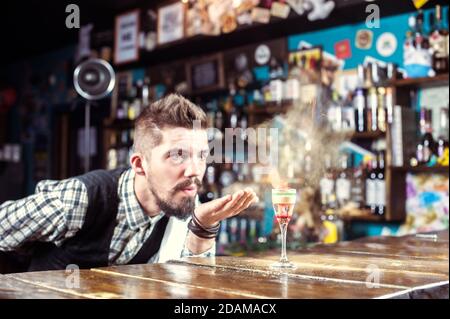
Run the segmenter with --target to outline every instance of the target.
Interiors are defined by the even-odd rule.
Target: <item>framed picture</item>
[[[135,61],[139,59],[139,39],[140,17],[139,10],[134,10],[129,12],[122,14],[116,17],[115,22],[115,38],[114,59],[114,63],[118,64]]]
[[[321,79],[321,71],[323,58],[323,54],[322,47],[318,46],[314,46],[316,47],[305,48],[292,52],[290,52],[288,57],[289,65],[299,68],[302,73],[302,76],[305,81],[311,83],[319,83]]]
[[[183,38],[185,34],[185,17],[186,5],[179,1],[178,2],[165,6],[160,7],[158,10],[157,38],[158,45],[161,45],[175,41]]]
[[[293,64],[303,69],[307,70],[316,71],[320,71],[322,60],[322,48],[318,46],[316,47],[306,48],[298,50],[289,54],[289,60],[290,64]]]
[[[201,93],[224,88],[225,86],[223,62],[223,57],[221,53],[191,61],[186,64],[186,72],[189,89],[191,93]]]

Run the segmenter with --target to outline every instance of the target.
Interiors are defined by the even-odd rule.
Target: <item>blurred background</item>
[[[133,141],[133,121],[153,101],[174,92],[184,95],[206,111],[210,127],[219,129],[209,133],[210,142],[222,144],[231,134],[235,147],[230,150],[223,147],[222,162],[208,165],[200,200],[205,202],[247,186],[253,187],[260,195],[261,202],[237,217],[222,223],[217,248],[219,254],[249,255],[277,247],[280,238],[271,200],[274,177],[262,174],[263,165],[249,161],[249,149],[254,143],[248,133],[255,128],[278,128],[279,160],[277,170],[281,179],[297,190],[298,196],[287,243],[291,249],[318,243],[333,243],[365,236],[394,235],[448,229],[449,182],[448,177],[448,71],[448,2],[435,0],[368,1],[270,0],[219,0],[147,1],[136,0],[84,1],[6,1],[0,5],[0,203],[32,195],[37,182],[44,179],[65,179],[93,169],[111,169],[128,166],[128,158]],[[99,77],[107,94],[79,94],[74,85],[74,70],[87,61],[83,70],[107,74]],[[96,86],[79,79],[82,93]],[[106,88],[113,78],[115,82],[111,93]],[[85,119],[88,104],[91,118]]]

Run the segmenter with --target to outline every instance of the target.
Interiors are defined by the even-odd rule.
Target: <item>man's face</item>
[[[145,168],[149,190],[155,198],[160,209],[170,216],[174,216],[183,219],[188,218],[193,211],[195,206],[195,198],[201,185],[202,180],[206,169],[206,160],[209,153],[207,134],[206,130],[198,130],[182,128],[166,128],[161,131],[163,136],[162,143],[150,150],[150,157]]]

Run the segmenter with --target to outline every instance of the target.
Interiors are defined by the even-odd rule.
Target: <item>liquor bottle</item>
[[[355,156],[353,154],[352,158],[353,176],[351,180],[352,184],[351,185],[351,202],[358,208],[363,208],[364,206],[364,180],[363,169],[362,165],[357,165]]]
[[[226,188],[232,184],[236,181],[236,177],[233,171],[232,167],[231,160],[228,158],[223,165],[223,168],[219,178],[219,181],[222,188]]]
[[[244,176],[244,182],[253,182],[252,169],[252,167],[250,163],[246,162],[242,164],[242,173]]]
[[[335,209],[329,208],[325,212],[321,217],[323,227],[326,231],[326,233],[322,239],[323,244],[334,244],[338,242],[343,239],[344,227],[344,223],[337,215]]]
[[[356,131],[359,132],[364,132],[367,130],[367,126],[366,117],[367,119],[366,110],[366,104],[363,89],[357,89],[355,93],[354,101],[355,117],[355,121]]]
[[[228,247],[229,243],[229,235],[227,227],[228,221],[227,219],[224,219],[221,223],[219,235],[218,240],[218,245],[217,249],[219,253],[220,254],[224,254],[226,248]]]
[[[387,87],[386,90],[386,95],[385,100],[387,116],[387,122],[388,124],[392,124],[393,122],[393,113],[394,107],[393,90],[391,87]]]
[[[241,245],[246,245],[247,243],[247,227],[248,223],[246,218],[242,218],[240,221],[240,228],[239,241]]]
[[[122,101],[118,106],[116,112],[116,119],[121,120],[126,118],[128,113],[129,103],[128,101]]]
[[[253,244],[257,241],[257,222],[255,219],[251,219],[249,223],[250,224],[249,235],[249,241],[252,245]]]
[[[300,70],[298,66],[297,57],[297,55],[292,55],[291,57],[290,55],[289,67],[289,71],[288,78],[285,85],[286,88],[285,93],[285,98],[287,102],[294,102],[298,100],[300,96]]]
[[[245,112],[242,112],[239,122],[239,127],[242,129],[241,134],[241,138],[242,140],[246,140],[247,138],[248,118]]]
[[[234,162],[232,165],[232,170],[234,177],[235,175],[235,180],[242,182],[244,178],[242,174],[242,171],[241,166],[243,165],[237,162]]]
[[[215,175],[216,171],[214,166],[211,165],[207,167],[206,172],[206,181],[205,190],[200,197],[200,200],[202,203],[211,201],[219,197],[219,193],[216,184],[215,180],[216,176]]]
[[[384,152],[380,152],[378,158],[378,164],[377,175],[375,184],[376,192],[376,213],[381,216],[385,214],[386,200],[385,174],[385,165]]]
[[[215,139],[222,140],[224,135],[223,133],[225,128],[224,125],[224,118],[222,111],[221,112],[220,110],[216,112],[215,117],[215,128],[218,130],[215,130],[216,134]]]
[[[329,204],[331,200],[331,196],[334,194],[335,190],[335,183],[332,170],[331,163],[331,159],[330,155],[326,154],[325,157],[325,173],[324,175],[319,182],[321,199],[322,210],[325,211],[329,206]]]
[[[144,80],[141,93],[142,107],[144,108],[150,105],[150,79],[147,77],[145,77]]]
[[[378,90],[378,112],[377,116],[378,124],[378,129],[382,132],[386,132],[387,128],[387,123],[386,106],[386,89],[383,87],[379,87]]]
[[[365,69],[364,65],[360,64],[359,64],[357,68],[357,88],[364,88],[365,86],[365,78],[366,72],[365,74]]]
[[[446,43],[448,40],[449,32],[443,27],[442,10],[440,5],[437,5],[435,11],[434,22],[430,33],[429,38],[430,45],[433,51],[433,68],[435,72],[439,74],[444,73],[448,73],[449,67],[449,60],[448,43]]]
[[[366,208],[369,209],[372,214],[376,214],[376,187],[377,171],[376,173],[377,167],[377,162],[376,158],[372,158],[371,160],[367,162],[367,166],[366,187],[366,198],[365,200],[366,204]]]
[[[448,107],[446,108],[441,108],[440,115],[439,135],[437,145],[437,155],[441,160],[445,154],[445,150],[449,148],[449,122]]]
[[[371,87],[368,92],[367,101],[367,125],[368,131],[370,131],[374,132],[378,130],[377,111],[378,111],[378,101],[377,92],[376,88],[372,87]]]
[[[343,122],[342,118],[343,116],[342,111],[343,113],[342,107],[339,102],[339,96],[337,91],[333,91],[332,96],[332,102],[330,106],[329,107],[327,116],[328,118],[328,122],[331,127],[331,130],[335,132],[341,132],[342,130],[342,126]]]
[[[117,136],[116,132],[113,132],[110,136],[110,147],[107,154],[107,170],[112,170],[117,168],[118,166],[117,149],[116,151],[117,143]]]
[[[229,127],[233,129],[233,133],[238,126],[238,122],[239,118],[238,112],[236,108],[237,107],[233,107],[229,117]]]
[[[238,229],[239,223],[238,225],[238,220],[235,216],[234,218],[231,218],[230,223],[230,234],[229,238],[231,243],[235,243],[237,240],[238,233]]]
[[[353,106],[352,94],[350,94],[350,89],[344,96],[340,96],[339,98],[339,102],[342,107],[342,130],[345,132],[351,132],[356,130],[355,119],[355,114],[356,114],[355,110]],[[348,84],[346,84],[346,87],[348,87]]]
[[[431,117],[433,111],[422,108],[420,112],[420,127],[421,139],[417,147],[417,152],[416,156],[417,156],[418,163],[424,165],[429,163],[435,151],[436,144],[433,138],[432,133],[432,122]]]
[[[339,176],[336,181],[336,195],[338,203],[340,207],[343,207],[349,202],[351,193],[351,183],[350,179],[348,175],[348,157],[346,156],[342,156],[341,160],[341,164]]]

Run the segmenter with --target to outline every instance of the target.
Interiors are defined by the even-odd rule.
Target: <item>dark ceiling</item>
[[[19,60],[64,47],[71,44],[76,44],[78,40],[78,29],[66,29],[65,21],[68,14],[65,10],[67,5],[74,3],[78,5],[80,9],[81,25],[91,22],[95,22],[95,27],[99,29],[112,29],[114,24],[114,18],[117,13],[136,7],[156,6],[162,3],[175,0],[27,0],[2,0],[0,4],[0,66]],[[285,24],[273,24],[260,27],[256,33],[250,30],[246,33],[233,34],[227,37],[215,40],[221,44],[208,48],[219,50],[223,49],[220,45],[227,47],[233,45],[232,37],[239,39],[235,43],[249,41],[261,41],[293,33],[305,32],[311,29],[322,28],[344,23],[350,23],[365,18],[364,7],[368,0],[336,0],[337,8],[341,7],[346,9],[333,14],[328,20],[311,23],[306,23],[301,19],[293,20]],[[385,16],[414,10],[411,0],[376,0],[376,3],[381,5],[381,15]],[[430,7],[438,3],[447,4],[447,0],[431,0],[426,7]],[[157,60],[170,56],[163,50]],[[358,4],[363,7],[356,10],[353,6]],[[177,54],[186,54],[181,51],[175,50]],[[190,52],[195,55],[200,52]],[[202,46],[194,44],[195,47]]]
[[[65,12],[66,6],[72,3],[77,4],[80,9],[80,19],[82,25],[89,22],[95,21],[96,26],[112,26],[115,13],[137,6],[144,1],[140,0],[31,0],[21,1],[5,0],[0,2],[0,39],[2,44],[0,46],[0,65],[6,61],[10,62],[72,44],[77,43],[78,34],[76,29],[66,29],[65,22],[68,13]],[[147,1],[146,3],[153,2],[158,1]]]

